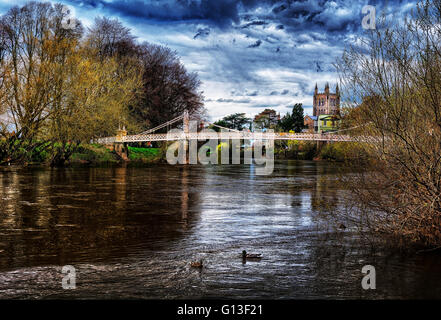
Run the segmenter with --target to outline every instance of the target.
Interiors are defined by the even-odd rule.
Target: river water
[[[0,168],[0,298],[42,299],[55,298],[116,299],[235,298],[289,299],[364,299],[441,298],[441,257],[438,253],[406,254],[388,249],[374,251],[361,241],[353,225],[341,231],[334,222],[325,222],[323,211],[338,210],[340,197],[345,191],[338,188],[336,181],[338,164],[302,161],[278,161],[271,176],[255,176],[253,167],[248,165],[194,166],[152,165],[148,167],[90,168]],[[361,270],[366,264],[376,267],[376,290],[364,290],[361,285],[363,275]],[[62,268],[70,264],[76,269],[76,289],[62,289]],[[262,261],[243,261],[240,256],[242,250],[263,255]],[[204,269],[190,268],[190,262],[203,259]]]

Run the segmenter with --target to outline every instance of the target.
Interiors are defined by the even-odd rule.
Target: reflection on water
[[[253,167],[241,165],[203,166],[179,166],[157,165],[148,167],[40,169],[5,168],[0,170],[0,298],[194,298],[227,297],[250,298],[441,298],[441,258],[434,254],[407,256],[385,252],[373,254],[361,245],[351,228],[341,231],[324,223],[317,213],[320,209],[335,210],[339,205],[340,190],[335,182],[336,165],[328,163],[284,161],[276,163],[272,176],[255,176]],[[365,291],[361,288],[361,268],[368,263],[377,268],[377,290]],[[77,289],[66,291],[61,289],[61,267],[68,264],[77,268]],[[243,250],[262,253],[263,261],[243,263],[239,253]],[[202,271],[191,269],[188,262],[203,258],[205,267]]]

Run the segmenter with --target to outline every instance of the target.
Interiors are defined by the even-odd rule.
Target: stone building
[[[335,93],[331,93],[329,87],[328,82],[325,87],[325,92],[318,92],[317,84],[316,84],[314,93],[313,102],[313,116],[328,115],[334,115],[338,116],[340,113],[340,95],[338,83],[336,87]]]

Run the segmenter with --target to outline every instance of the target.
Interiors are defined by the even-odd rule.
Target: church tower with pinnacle
[[[329,88],[329,84],[326,82],[325,91],[323,92],[318,92],[317,83],[315,86],[313,101],[313,116],[326,115],[339,115],[340,111],[340,94],[338,85],[337,83],[335,93],[331,93]]]

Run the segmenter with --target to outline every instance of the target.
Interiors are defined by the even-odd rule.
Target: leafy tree
[[[141,76],[133,65],[130,69],[128,66],[122,71],[118,62],[115,58],[98,59],[94,56],[90,56],[80,48],[74,52],[67,62],[68,80],[63,82],[64,102],[58,106],[58,110],[48,120],[49,129],[47,135],[51,141],[58,141],[57,146],[54,150],[51,162],[57,165],[63,164],[70,156],[81,142],[88,142],[94,138],[102,136],[111,136],[115,134],[116,130],[126,116],[127,110],[126,106],[136,99],[136,92],[141,90]]]
[[[276,128],[276,127],[280,121],[279,116],[275,110],[271,109],[266,109],[254,117],[254,121],[253,121],[256,128],[262,129],[267,128],[267,129],[272,128],[272,129]]]
[[[292,114],[288,113],[284,116],[283,116],[279,124],[279,128],[284,132],[288,132],[294,129],[294,123],[293,119]]]
[[[46,143],[34,141],[49,118],[57,111],[57,106],[63,101],[59,85],[60,77],[60,70],[65,63],[71,47],[76,47],[83,31],[81,24],[77,23],[75,28],[71,29],[62,28],[62,21],[65,16],[61,5],[57,4],[53,6],[49,3],[30,2],[21,8],[15,6],[0,18],[0,43],[2,47],[0,51],[0,87],[1,91],[0,96],[1,101],[8,114],[8,120],[13,123],[17,134],[12,136],[6,136],[5,151],[12,160],[23,160],[26,155],[39,146]],[[63,74],[64,79],[68,79],[68,74]]]
[[[88,142],[95,137],[102,135],[113,135],[125,113],[127,104],[132,102],[140,84],[137,68],[127,65],[122,69],[119,61],[111,56],[98,56],[95,49],[88,46],[90,42],[81,42],[83,29],[79,21],[74,29],[61,28],[64,15],[62,6],[43,3],[30,2],[21,8],[14,7],[0,19],[0,45],[4,43],[9,44],[0,48],[0,74],[4,75],[0,81],[0,98],[17,131],[17,135],[8,135],[4,132],[6,143],[2,144],[0,152],[3,156],[18,162],[29,160],[34,150],[52,150],[51,164],[63,164],[80,142]]]
[[[301,132],[304,127],[304,111],[301,103],[296,103],[293,107],[291,114],[287,113],[281,120],[279,124],[279,126],[283,132],[288,132],[292,130],[297,133]]]
[[[293,128],[296,133],[297,133],[301,132],[304,127],[304,110],[301,103],[296,103],[293,107],[292,114]]]
[[[245,113],[237,113],[229,115],[214,123],[217,125],[228,128],[238,130],[243,130],[244,128],[245,127],[251,123],[251,119],[247,117]],[[216,126],[215,129],[216,131]]]

